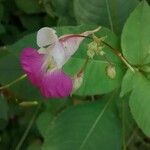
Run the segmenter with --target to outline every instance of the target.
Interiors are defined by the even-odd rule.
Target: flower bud
[[[106,72],[107,76],[111,79],[115,79],[116,75],[116,71],[115,66],[111,65],[110,65],[106,67]]]
[[[97,43],[94,41],[88,44],[88,50],[95,51],[97,48]]]
[[[87,52],[87,56],[92,59],[93,59],[93,58],[95,54],[95,52],[91,50],[88,50]]]
[[[76,91],[78,89],[79,89],[83,82],[83,77],[84,73],[83,72],[78,75],[75,75],[73,79],[73,88],[72,93]]]
[[[106,54],[105,53],[102,49],[99,54],[102,56]]]
[[[97,48],[97,44],[98,43],[92,42],[88,44],[87,56],[92,59],[93,59],[93,58],[95,54],[95,52]]]
[[[106,37],[102,37],[100,38],[96,37],[93,33],[93,37],[92,35],[93,39],[93,41],[92,42],[88,44],[88,49],[87,54],[89,58],[93,58],[95,54],[96,55],[102,55],[100,56],[104,55],[103,49],[104,47],[104,45],[102,41],[105,40]]]
[[[18,106],[27,107],[38,105],[38,102],[36,101],[30,101],[26,102],[28,101],[24,101],[18,104],[20,105]]]

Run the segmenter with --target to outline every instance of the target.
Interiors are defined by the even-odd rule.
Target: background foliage
[[[139,71],[133,74],[108,47],[103,48],[109,58],[115,65],[117,74],[114,80],[110,79],[106,73],[106,69],[108,62],[101,57],[94,57],[94,59],[89,61],[85,74],[83,83],[79,90],[71,97],[64,99],[56,99],[46,100],[42,97],[37,89],[31,85],[27,79],[21,81],[6,89],[0,91],[0,149],[5,150],[41,150],[97,150],[101,149],[106,150],[119,150],[123,149],[136,150],[150,150],[150,120],[149,116],[150,112],[150,59],[149,55],[150,43],[150,7],[146,1],[132,0],[38,0],[0,0],[0,84],[4,85],[14,80],[23,74],[19,61],[20,53],[23,47],[31,46],[36,48],[36,31],[45,26],[54,27],[59,35],[71,33],[78,33],[95,28],[99,25],[104,27],[96,34],[99,37],[107,36],[106,42],[123,53],[123,56]],[[75,54],[64,67],[65,72],[71,75],[75,74],[80,68],[85,60],[87,47],[90,40],[86,39]]]

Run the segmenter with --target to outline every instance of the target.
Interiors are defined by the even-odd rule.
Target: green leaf
[[[21,15],[20,18],[21,22],[25,28],[29,30],[30,31],[35,31],[39,29],[42,25],[42,19],[41,21],[42,18],[38,15]]]
[[[23,37],[23,38],[19,40],[9,47],[9,51],[12,52],[13,52],[14,55],[19,59],[20,54],[23,48],[28,47],[33,47],[37,48],[36,39],[36,34],[34,33],[32,34],[30,34]]]
[[[53,18],[55,17],[55,13],[52,6],[52,1],[50,0],[43,0],[43,5],[46,13]]]
[[[4,9],[3,5],[0,1],[0,21],[1,21],[3,17]]]
[[[120,96],[122,97],[133,89],[134,79],[135,75],[132,71],[128,69],[126,73],[123,78],[121,87],[121,91]]]
[[[121,121],[122,123],[122,134],[123,144],[125,144],[126,145],[131,137],[131,135],[133,132],[134,129],[135,131],[135,122],[130,111],[129,104],[129,95],[125,96],[122,98],[118,98],[116,101],[116,105],[117,103],[119,114],[118,112]]]
[[[1,94],[0,99],[0,119],[2,119],[7,120],[8,118],[8,106],[7,101]]]
[[[63,26],[72,25],[76,25],[76,23],[74,19],[75,18],[73,18],[69,16],[63,16],[65,17],[61,16],[63,17],[59,17],[57,24],[57,26]]]
[[[49,101],[44,101],[45,110],[48,112],[52,113],[53,114],[57,113],[58,112],[69,105],[70,105],[71,102],[70,99],[64,98],[65,99],[62,98],[60,99],[52,99]]]
[[[52,4],[55,10],[55,14],[56,13],[58,17],[71,16],[73,17],[73,1],[67,0],[48,0],[46,1],[50,1]]]
[[[125,24],[122,35],[121,43],[123,51],[123,54],[130,63],[136,65],[141,65],[145,64],[150,63],[150,37],[149,39],[150,31],[150,8],[146,1],[142,1],[133,12],[130,16]]]
[[[49,4],[51,1],[53,8],[54,6],[55,14],[58,18],[58,21],[57,26],[63,26],[72,25],[76,25],[76,19],[74,17],[73,5],[73,1],[67,0],[46,0],[49,1]]]
[[[6,31],[5,30],[4,26],[0,23],[0,34],[2,34]]]
[[[39,142],[38,140],[34,142],[29,145],[26,150],[41,150],[41,145],[40,140]]]
[[[8,110],[9,110],[7,102],[5,98],[1,95],[0,96],[0,129],[2,129],[7,125],[8,117]]]
[[[108,27],[109,28],[117,33],[120,33],[122,29],[124,23],[127,18],[132,10],[133,10],[138,3],[138,1],[136,0],[91,0],[76,0],[74,1],[74,5],[75,15],[77,20],[79,24],[97,24]]]
[[[44,108],[44,112],[42,112],[39,116],[36,121],[37,126],[40,133],[44,138],[47,133],[47,129],[48,129],[50,124],[54,118],[55,115],[59,113],[63,110],[70,105],[71,101],[68,99],[64,99],[60,98],[62,99],[52,99],[49,101],[45,101],[43,102],[45,110]]]
[[[39,13],[43,11],[42,7],[39,2],[38,0],[15,0],[17,7],[21,10],[28,14],[32,14]]]
[[[82,105],[74,107],[72,107],[68,109],[59,115],[54,122],[50,125],[44,140],[43,149],[44,150],[54,149],[57,150],[71,150],[69,149],[76,150],[94,150],[98,149],[109,150],[120,150],[121,148],[121,127],[118,119],[115,112],[111,109],[110,104],[112,101],[114,97],[114,95],[112,95],[109,100],[103,100],[101,99],[100,101]]]
[[[149,116],[150,112],[150,81],[149,81],[143,76],[139,74],[140,75],[136,76],[136,84],[132,93],[130,97],[129,105],[130,105],[131,112],[134,118],[138,125],[146,135],[150,137],[150,120]]]
[[[38,129],[40,133],[44,138],[47,132],[47,129],[49,126],[51,122],[53,117],[51,113],[47,111],[48,112],[42,112],[39,116],[36,122]]]

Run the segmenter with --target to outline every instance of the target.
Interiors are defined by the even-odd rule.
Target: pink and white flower
[[[32,84],[39,88],[41,92],[42,95],[47,98],[55,98],[66,97],[70,95],[72,91],[73,87],[73,82],[71,78],[63,72],[62,67],[76,51],[78,48],[80,44],[84,39],[85,38],[81,36],[87,36],[99,30],[99,28],[96,29],[91,31],[87,31],[83,33],[79,34],[75,34],[65,35],[58,38],[58,37],[55,30],[51,28],[47,27],[43,27],[45,28],[40,29],[37,34],[37,45],[39,46],[39,50],[37,50],[33,48],[24,48],[21,54],[21,64],[24,71],[27,75]]]

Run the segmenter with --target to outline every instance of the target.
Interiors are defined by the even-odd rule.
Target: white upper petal
[[[57,42],[54,47],[51,51],[50,54],[52,56],[56,63],[58,68],[60,68],[58,69],[62,68],[63,64],[64,65],[66,61],[65,58],[66,60],[65,55],[65,53],[63,48],[59,42]]]
[[[37,33],[37,45],[40,47],[44,47],[52,44],[58,41],[58,36],[57,38],[56,31],[53,29],[48,27],[44,27],[40,29]]]
[[[57,42],[52,46],[54,47],[50,46],[45,49],[46,53],[45,54],[45,62],[47,62],[52,59],[56,64],[56,68],[61,69],[63,65],[64,65],[66,61],[65,58],[65,54],[64,50],[62,46],[59,42]]]

